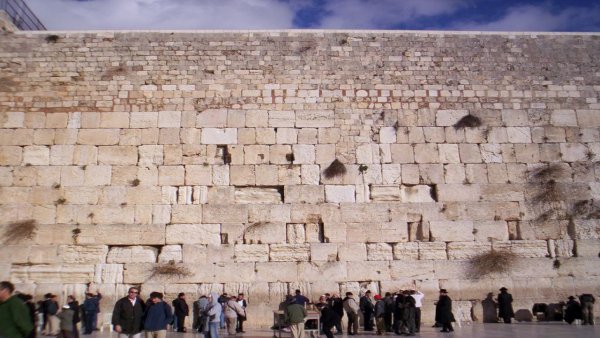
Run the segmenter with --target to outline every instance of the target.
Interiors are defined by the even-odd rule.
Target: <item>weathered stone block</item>
[[[130,246],[128,247],[112,247],[108,253],[106,260],[107,263],[156,263],[158,254],[158,249],[148,246]]]
[[[62,262],[66,263],[85,264],[91,264],[104,263],[106,260],[108,252],[108,246],[104,245],[81,246],[77,245],[60,245],[58,252],[58,256]]]
[[[203,128],[202,132],[201,139],[202,144],[237,144],[237,128]]]
[[[234,249],[236,262],[265,262],[269,261],[269,245],[265,244],[237,244]]]
[[[393,260],[392,247],[389,243],[367,243],[367,260],[372,261],[388,261]]]
[[[160,253],[158,257],[158,263],[165,263],[173,261],[174,262],[183,262],[183,251],[181,245],[166,245],[161,248]]]
[[[488,252],[491,250],[491,243],[463,242],[452,242],[447,244],[448,259],[459,260],[466,260],[471,259],[475,257],[480,254]]]
[[[297,128],[303,128],[310,127],[308,128],[317,127],[329,128],[334,126],[334,112],[330,110],[322,111],[317,111],[301,110],[296,112],[296,118],[295,124]]]
[[[271,244],[269,247],[270,250],[269,255],[270,261],[296,261],[294,262],[303,261],[310,261],[310,244]]]
[[[324,190],[324,186],[300,185],[287,185],[284,187],[285,203],[289,203],[293,204],[298,203],[320,203],[324,202],[325,198]]]
[[[217,245],[221,243],[220,228],[220,224],[172,224],[166,227],[166,244],[212,244]]]
[[[355,186],[347,185],[325,185],[325,201],[329,203],[341,203],[348,202],[350,203],[355,201]]]
[[[273,204],[282,203],[282,197],[280,191],[276,188],[268,188],[246,187],[240,187],[235,190],[235,202],[242,204]]]
[[[243,236],[245,244],[261,244],[282,243],[286,243],[286,227],[285,223],[271,222],[264,222],[261,221],[253,223],[244,230]]]
[[[435,241],[474,241],[473,230],[473,221],[429,221],[431,235]]]
[[[440,242],[418,242],[419,250],[419,260],[446,260],[447,258],[446,243]]]

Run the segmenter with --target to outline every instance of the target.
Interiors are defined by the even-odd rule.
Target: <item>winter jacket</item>
[[[296,303],[292,304],[288,304],[284,312],[285,321],[290,324],[294,324],[303,323],[305,318],[307,314],[306,310],[304,306]]]
[[[436,306],[436,310],[435,321],[441,323],[449,323],[455,321],[452,312],[452,301],[449,296],[440,296],[438,302]]]
[[[33,324],[30,319],[27,308],[21,300],[17,296],[13,296],[4,302],[0,303],[0,337],[11,338],[23,338],[28,336],[33,329]]]
[[[176,298],[178,299],[173,300],[172,305],[173,303],[174,311],[175,315],[178,317],[188,316],[189,314],[189,307],[187,303],[184,299],[180,298]]]
[[[117,301],[114,307],[112,318],[112,322],[113,326],[120,325],[123,334],[135,334],[142,331],[143,323],[142,319],[145,309],[145,303],[138,297],[134,305],[132,305],[128,297],[126,296]]]
[[[337,313],[333,310],[331,306],[327,305],[323,307],[322,306],[320,320],[324,328],[331,328],[337,324],[340,320],[340,318]]]
[[[385,314],[385,305],[386,305],[384,300],[378,300],[375,305],[375,317],[378,318],[383,318]]]
[[[343,301],[343,307],[346,312],[346,313],[353,314],[358,314],[359,308],[359,307],[356,301],[351,297],[345,297]]]
[[[209,316],[209,321],[212,322],[220,322],[220,315],[222,311],[222,307],[220,303],[218,302],[219,298],[216,292],[211,292],[211,297],[209,305],[208,304],[206,315]]]
[[[62,311],[57,314],[57,316],[60,320],[60,330],[63,331],[69,331],[69,332],[73,331],[73,327],[74,311],[69,308],[70,309],[62,309]]]
[[[372,313],[374,310],[374,305],[372,301],[369,297],[365,296],[364,296],[360,298],[360,310],[364,313]]]
[[[166,302],[162,301],[157,303],[153,303],[149,302],[146,308],[144,316],[144,331],[153,331],[166,330],[168,325],[172,322],[173,318],[173,314],[170,306]]]
[[[226,318],[237,318],[239,314],[240,315],[244,316],[245,312],[243,308],[238,304],[236,300],[230,300],[225,303],[224,308],[224,313]]]
[[[512,305],[513,300],[512,295],[505,291],[502,291],[498,296],[498,301],[499,317],[502,318],[510,318],[514,317],[514,313]]]

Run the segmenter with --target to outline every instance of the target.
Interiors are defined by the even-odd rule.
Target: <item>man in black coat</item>
[[[498,305],[499,315],[498,317],[503,319],[504,323],[511,323],[511,318],[515,317],[512,305],[513,300],[512,295],[507,292],[507,288],[502,287],[498,296]]]
[[[73,320],[73,337],[75,338],[79,338],[79,331],[76,324],[80,322],[80,307],[78,302],[75,298],[74,296],[70,295],[67,298],[69,308],[74,311]]]
[[[322,327],[323,332],[327,338],[334,338],[333,334],[331,330],[340,320],[338,315],[327,302],[317,304],[317,308],[319,309],[321,313],[320,320]]]
[[[452,313],[452,301],[449,296],[446,289],[440,289],[440,295],[438,301],[436,305],[436,312],[435,319],[436,323],[442,324],[442,329],[440,332],[454,332],[451,322],[454,321],[454,317]]]
[[[114,326],[114,330],[119,333],[119,338],[140,338],[143,324],[142,318],[145,311],[145,305],[141,298],[139,298],[139,288],[131,287],[128,291],[128,296],[119,299],[115,304],[112,317],[112,325]]]
[[[373,302],[371,298],[371,292],[369,289],[365,294],[365,295],[360,298],[359,303],[360,309],[363,314],[363,323],[365,331],[373,331],[373,324],[374,306]]]
[[[340,335],[343,334],[342,322],[343,314],[344,314],[343,301],[341,297],[336,293],[334,293],[328,300],[328,302],[331,308],[337,315],[339,319],[337,323],[335,324],[336,330],[336,334]]]
[[[569,299],[566,305],[564,320],[569,324],[571,324],[577,319],[582,319],[581,308],[580,304],[579,303],[574,296],[569,296],[568,299]]]
[[[177,332],[186,332],[185,323],[185,317],[189,315],[189,308],[187,303],[185,299],[186,299],[185,293],[179,293],[178,298],[173,301],[174,310],[177,322]]]
[[[579,296],[581,306],[582,316],[582,325],[594,325],[594,309],[595,297],[591,294],[583,294]]]

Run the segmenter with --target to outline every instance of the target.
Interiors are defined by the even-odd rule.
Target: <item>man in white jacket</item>
[[[424,297],[423,293],[417,290],[411,290],[410,292],[410,296],[415,299],[415,332],[420,332],[421,317],[421,313],[422,301]]]
[[[345,297],[343,301],[343,305],[344,309],[348,316],[348,327],[347,331],[348,335],[357,335],[359,325],[358,320],[358,315],[359,307],[356,301],[353,297],[352,292],[347,292]]]

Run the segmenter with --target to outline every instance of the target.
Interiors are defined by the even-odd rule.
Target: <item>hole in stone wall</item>
[[[436,202],[438,201],[437,185],[429,185],[430,189],[430,195],[432,199]]]
[[[232,160],[231,155],[229,152],[228,147],[227,145],[217,145],[217,156],[221,158],[224,164],[230,164]]]
[[[228,238],[228,234],[226,233],[221,233],[221,244],[229,244]]]
[[[319,221],[318,224],[318,238],[320,243],[324,243],[329,242],[328,240],[325,236],[324,229],[324,223],[321,221]]]

